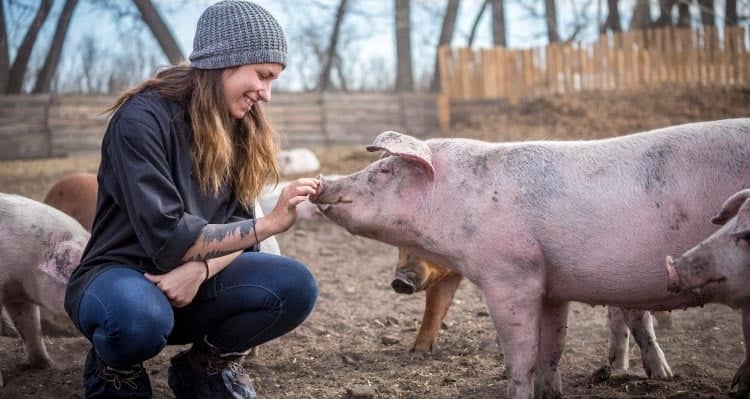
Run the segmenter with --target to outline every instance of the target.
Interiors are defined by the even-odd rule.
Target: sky
[[[144,24],[131,17],[118,17],[98,0],[80,0],[73,17],[60,65],[60,72],[64,77],[79,74],[86,52],[98,62],[109,63],[110,68],[141,68],[144,79],[153,73],[154,65],[161,66],[167,62]],[[393,79],[395,71],[395,51],[392,0],[350,0],[352,13],[347,16],[344,26],[349,38],[343,49],[345,68],[355,81],[363,82],[364,88],[369,79]],[[309,86],[317,77],[306,57],[311,57],[309,47],[302,44],[306,39],[302,27],[316,23],[319,27],[319,36],[326,38],[333,24],[333,17],[338,0],[255,0],[277,18],[285,31],[289,42],[289,66],[278,86],[288,90],[299,90]],[[412,0],[412,38],[413,66],[417,80],[432,73],[436,45],[446,0]],[[542,13],[544,0],[506,0],[506,19],[509,48],[520,48],[546,45],[546,28],[542,19],[532,17],[519,3],[530,5]],[[172,31],[185,56],[189,55],[197,21],[201,13],[214,0],[153,0]],[[40,0],[0,0],[4,2],[8,27],[16,27],[9,32],[11,61]],[[562,37],[570,33],[574,6],[580,9],[587,4],[586,12],[593,22],[597,15],[606,17],[606,0],[557,0]],[[462,0],[453,45],[465,46],[474,18],[484,0]],[[40,63],[46,53],[63,1],[57,0],[41,34],[40,45],[35,47],[31,62]],[[485,11],[475,41],[475,47],[491,46],[490,13]],[[620,0],[622,23],[626,27],[635,0]],[[127,55],[137,52],[151,60],[140,65],[128,62]],[[579,36],[586,41],[596,37],[596,29],[593,23]],[[109,0],[124,9],[135,10],[129,0]],[[27,5],[11,15],[10,2]],[[717,10],[723,10],[724,0],[716,0]],[[738,0],[742,7],[747,7],[750,0]],[[602,9],[597,12],[597,3],[602,2]],[[371,80],[370,85],[375,86],[380,82]],[[651,15],[658,15],[655,8]],[[380,74],[372,73],[379,68]]]

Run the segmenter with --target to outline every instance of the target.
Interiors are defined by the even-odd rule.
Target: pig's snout
[[[391,284],[392,289],[400,294],[412,294],[417,291],[417,287],[415,281],[415,277],[413,272],[406,272],[402,270],[398,270],[395,274],[394,279]]]
[[[675,261],[671,256],[667,256],[665,262],[666,269],[667,273],[668,283],[667,288],[669,292],[676,293],[680,291],[679,277],[676,270],[675,265]]]
[[[408,294],[408,295],[416,293],[416,288],[413,282],[404,277],[397,277],[392,281],[391,286],[396,293],[403,294]]]

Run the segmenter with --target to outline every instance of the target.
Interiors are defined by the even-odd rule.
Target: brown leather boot
[[[217,349],[202,341],[193,344],[190,349],[179,353],[171,359],[171,364],[168,375],[168,382],[177,399],[210,398],[253,399],[257,397],[250,378],[248,374],[241,365],[244,355],[240,354],[224,355],[220,354]]]

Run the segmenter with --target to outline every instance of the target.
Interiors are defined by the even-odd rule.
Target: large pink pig
[[[6,309],[24,342],[26,353],[31,366],[41,368],[50,366],[51,362],[42,339],[39,305],[58,315],[64,315],[63,302],[65,287],[71,272],[79,263],[84,248],[90,235],[75,219],[52,207],[22,196],[0,193],[0,305]]]
[[[313,200],[328,217],[353,233],[399,246],[438,264],[449,265],[482,289],[505,353],[509,398],[554,397],[561,395],[558,365],[563,350],[569,301],[616,306],[630,310],[623,312],[641,348],[648,374],[667,377],[672,374],[656,342],[649,313],[638,309],[663,310],[703,304],[710,299],[690,292],[670,293],[666,290],[667,274],[662,262],[666,254],[680,253],[715,231],[708,218],[730,194],[750,185],[750,118],[683,125],[605,140],[556,142],[489,143],[462,139],[435,139],[424,141],[394,132],[382,132],[367,150],[382,151],[387,155],[356,174],[335,180],[325,180]],[[745,370],[742,379],[750,376]]]

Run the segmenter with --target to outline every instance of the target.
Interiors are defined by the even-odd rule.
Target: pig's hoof
[[[410,352],[411,358],[422,359],[426,359],[432,356],[433,352],[430,348],[419,348],[415,347],[410,350]]]
[[[733,396],[736,398],[746,398],[750,397],[750,368],[743,362],[735,374],[730,389],[733,390]]]

